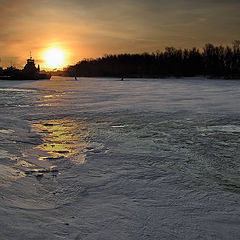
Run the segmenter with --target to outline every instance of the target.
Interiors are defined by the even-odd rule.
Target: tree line
[[[9,67],[5,69],[4,70],[1,66],[0,69],[0,76],[10,76],[15,74],[19,72],[20,70],[12,66],[10,67]]]
[[[63,72],[65,76],[105,77],[167,77],[171,76],[180,77],[186,76],[186,77],[202,75],[210,77],[240,78],[240,41],[234,40],[232,46],[215,46],[209,43],[205,45],[201,51],[195,47],[190,49],[177,49],[173,47],[167,47],[162,51],[158,51],[154,53],[132,54],[128,54],[106,55],[102,57],[93,59],[85,59],[72,66],[67,67]]]
[[[232,46],[215,46],[209,43],[205,45],[201,51],[195,47],[190,49],[179,49],[172,47],[167,47],[162,51],[158,51],[153,53],[131,54],[110,54],[99,58],[91,59],[85,59],[72,66],[69,66],[62,71],[54,72],[50,72],[54,75],[92,77],[138,77],[153,78],[174,76],[175,77],[189,77],[201,75],[209,77],[218,78],[240,79],[240,40],[234,40]],[[11,67],[4,69],[0,67],[0,75],[8,76],[16,74],[20,70],[13,67]]]

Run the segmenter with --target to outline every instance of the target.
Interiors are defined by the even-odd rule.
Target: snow
[[[208,80],[203,78],[187,79],[127,79],[123,81],[112,78],[78,78],[78,82],[71,78],[54,77],[49,81],[0,81],[0,88],[0,219],[0,239],[87,239],[139,239],[240,239],[240,207],[239,163],[240,94],[240,80]]]

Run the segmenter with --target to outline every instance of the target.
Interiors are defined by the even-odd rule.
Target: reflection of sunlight
[[[53,98],[55,96],[53,95],[45,95],[44,98]]]
[[[50,157],[42,157],[38,160],[42,160],[45,158],[50,160],[59,159],[63,157],[71,158],[71,162],[72,161],[79,164],[83,164],[85,161],[85,155],[88,145],[84,139],[89,135],[85,128],[83,123],[79,122],[69,119],[56,119],[52,120],[42,120],[44,121],[33,123],[36,129],[43,137],[43,143],[38,148],[47,152],[52,156]]]
[[[60,99],[64,97],[65,93],[54,92],[54,93],[46,95],[44,95],[42,100],[40,104],[37,106],[58,106],[59,104]]]

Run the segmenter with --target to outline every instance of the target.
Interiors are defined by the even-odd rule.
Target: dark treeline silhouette
[[[20,70],[12,66],[10,67],[9,67],[5,69],[4,70],[1,66],[0,69],[0,76],[10,76],[15,74],[19,72]]]
[[[232,46],[215,46],[212,44],[206,44],[201,52],[198,48],[186,49],[177,49],[173,47],[166,47],[164,51],[157,51],[156,53],[130,54],[106,55],[104,57],[93,59],[86,59],[79,62],[75,66],[70,66],[64,70],[64,75],[67,76],[103,77],[162,77],[175,76],[175,77],[204,75],[210,77],[239,78],[240,76],[240,41],[234,40]]]

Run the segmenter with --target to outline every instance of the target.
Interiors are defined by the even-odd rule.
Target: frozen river
[[[0,239],[7,240],[98,240],[106,240],[213,239],[240,239],[240,81],[225,80],[187,79],[131,79],[124,81],[107,78],[79,78],[77,82],[70,78],[53,77],[50,81],[0,81]]]

